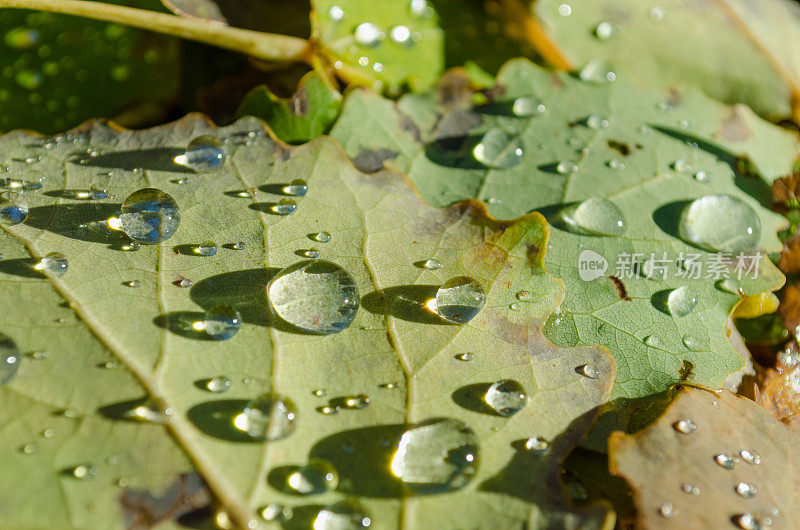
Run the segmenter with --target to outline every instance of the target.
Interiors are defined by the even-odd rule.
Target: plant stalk
[[[309,41],[295,37],[254,31],[231,27],[215,21],[188,18],[146,10],[85,0],[0,0],[0,7],[30,9],[72,15],[126,25],[205,43],[243,53],[263,60],[287,62],[309,61],[311,56],[311,45]]]

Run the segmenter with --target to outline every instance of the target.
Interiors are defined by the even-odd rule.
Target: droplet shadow
[[[190,408],[187,412],[187,417],[196,427],[209,436],[237,443],[261,443],[235,427],[234,420],[238,415],[242,413],[247,404],[247,400],[224,399],[226,400],[214,400],[200,403]]]
[[[439,286],[433,285],[408,285],[391,287],[364,295],[361,300],[362,307],[371,313],[396,317],[405,321],[427,324],[452,325],[428,309],[426,305],[430,300],[435,298]]]
[[[675,201],[665,204],[654,211],[652,215],[653,220],[660,229],[665,233],[675,238],[680,239],[679,234],[679,222],[681,214],[685,207],[689,205],[692,201],[688,200]]]
[[[174,162],[175,157],[186,153],[184,148],[156,148],[122,151],[117,151],[91,156],[86,154],[73,157],[69,161],[76,164],[95,167],[114,168],[132,171],[138,168],[150,170],[164,171],[182,173],[195,173],[191,169]]]
[[[30,278],[45,279],[46,275],[40,271],[34,268],[39,262],[39,260],[32,258],[17,258],[11,259],[0,260],[0,273],[13,275],[25,278]]]
[[[303,494],[292,488],[288,484],[289,477],[294,473],[300,470],[302,468],[297,465],[287,465],[273,468],[267,475],[267,481],[270,486],[276,490],[289,495],[302,496]]]
[[[486,167],[476,160],[473,154],[473,150],[478,143],[480,143],[481,136],[470,135],[440,138],[429,143],[425,146],[425,156],[432,162],[438,165],[455,168],[466,169],[486,169]]]
[[[668,305],[668,301],[671,289],[664,289],[651,294],[651,303],[654,308],[659,311],[666,315],[671,316]]]
[[[131,415],[131,411],[142,405],[146,404],[148,400],[145,396],[144,398],[123,401],[99,407],[97,411],[99,414],[109,419],[124,421],[138,421]]]
[[[120,203],[77,203],[75,204],[49,205],[30,208],[25,224],[34,228],[51,232],[61,236],[82,241],[117,246],[129,240],[123,232],[110,230],[105,221],[113,216],[118,215],[120,208]]]
[[[499,416],[485,401],[485,395],[492,383],[477,383],[460,387],[451,394],[451,397],[456,404],[468,410],[479,413],[495,416]]]

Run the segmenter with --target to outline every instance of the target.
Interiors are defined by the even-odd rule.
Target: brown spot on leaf
[[[624,301],[631,301],[631,298],[628,296],[626,288],[624,284],[621,279],[613,275],[609,276],[609,278],[612,282],[617,290],[619,298]]]
[[[188,513],[207,506],[211,501],[211,496],[203,479],[195,473],[180,475],[162,495],[155,495],[146,490],[126,489],[119,497],[126,526],[130,530],[138,530],[149,529],[163,522],[170,520],[175,520]]]
[[[752,136],[753,132],[745,120],[742,105],[736,105],[730,110],[728,115],[723,120],[720,127],[715,133],[715,137],[723,139],[732,142],[743,142]]]
[[[679,378],[681,381],[685,381],[689,379],[693,374],[694,369],[695,365],[691,361],[687,360],[682,360],[680,368],[678,370]]]
[[[445,72],[438,85],[437,100],[439,104],[447,106],[453,105],[457,106],[466,105],[471,105],[473,91],[471,82],[468,75],[465,70],[459,68],[455,68]]]
[[[780,256],[778,264],[779,268],[785,273],[796,273],[800,272],[800,238],[796,236],[786,242]]]
[[[772,183],[772,190],[773,198],[776,203],[787,203],[791,201],[797,201],[800,194],[800,173],[794,173],[793,175],[779,178]]]
[[[789,368],[784,369],[768,370],[764,378],[761,388],[755,387],[755,401],[778,419],[782,420],[800,414],[800,370],[800,363]]]
[[[675,106],[679,105],[682,101],[683,96],[678,88],[673,87],[668,90],[668,102],[671,106]]]
[[[630,154],[631,150],[630,146],[626,143],[614,140],[608,140],[607,143],[608,147],[616,151],[622,155],[626,156]]]

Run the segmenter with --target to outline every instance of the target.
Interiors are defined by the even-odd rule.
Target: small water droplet
[[[712,181],[713,180],[713,176],[711,174],[701,170],[694,173],[694,179],[702,183],[708,183]]]
[[[588,117],[586,122],[588,127],[594,129],[601,129],[608,128],[610,124],[608,120],[604,117],[596,114],[593,114]]]
[[[282,190],[284,194],[294,196],[305,196],[308,190],[308,186],[306,181],[302,179],[294,179],[290,184],[283,187]]]
[[[287,520],[291,518],[293,514],[291,508],[276,504],[270,504],[261,509],[260,515],[265,521]]]
[[[325,415],[330,415],[337,414],[340,410],[340,406],[335,406],[330,405],[326,406],[322,406],[317,409],[319,412]]]
[[[524,148],[522,140],[519,136],[513,135],[499,128],[493,128],[485,133],[478,144],[473,149],[473,155],[477,161],[490,168],[504,169],[515,166],[521,162],[524,154]]]
[[[659,348],[663,345],[661,340],[655,335],[648,335],[644,340],[645,344],[652,347]]]
[[[517,381],[505,379],[495,382],[487,389],[484,399],[487,405],[499,415],[508,417],[513,415],[520,411],[528,403],[529,398],[524,387]]]
[[[609,168],[619,170],[624,170],[626,166],[625,165],[621,160],[615,158],[608,161],[607,164]]]
[[[30,443],[26,443],[28,444],[23,445],[21,449],[24,454],[32,454],[36,452],[37,448],[36,444]]]
[[[612,202],[606,199],[593,197],[566,209],[561,212],[562,219],[574,232],[594,235],[617,236],[625,232],[626,220],[621,210]]]
[[[286,486],[291,492],[302,495],[310,495],[319,494],[335,490],[339,481],[339,477],[336,469],[329,461],[321,459],[313,459],[306,465],[298,468],[287,476],[286,482]]]
[[[472,278],[462,276],[453,278],[441,285],[437,291],[434,303],[436,313],[446,320],[456,324],[467,324],[482,309],[486,301],[486,294],[482,286]]]
[[[466,485],[476,473],[478,461],[478,438],[471,428],[456,420],[448,418],[433,418],[412,426],[403,434],[391,463],[391,471],[405,483],[407,487],[420,493],[442,492],[458,489]]]
[[[324,397],[327,395],[327,391],[324,389],[316,389],[312,391],[312,395],[316,396],[317,397]]]
[[[693,485],[688,483],[685,483],[681,486],[681,490],[686,493],[696,496],[700,494],[700,489],[697,487]]]
[[[526,450],[534,454],[539,455],[543,455],[549,452],[550,444],[545,438],[538,436],[533,436],[528,438],[525,442],[524,446]]]
[[[741,450],[740,455],[742,460],[749,464],[755,465],[759,465],[762,460],[760,454],[756,452],[748,450]]]
[[[571,5],[564,3],[563,3],[558,6],[558,13],[562,16],[568,16],[572,13],[572,9]]]
[[[672,517],[676,515],[677,511],[671,502],[666,502],[660,506],[658,511],[660,515],[666,518]]]
[[[472,353],[460,353],[455,355],[455,358],[460,361],[467,362],[473,360],[474,356]]]
[[[696,424],[690,419],[680,419],[673,424],[673,428],[677,431],[683,434],[689,434],[694,433],[697,428]]]
[[[133,280],[129,281],[123,282],[123,286],[124,285],[131,288],[137,288],[141,286],[141,282],[138,280]]]
[[[672,315],[679,317],[684,317],[692,312],[697,305],[699,296],[696,291],[687,286],[682,286],[670,291],[667,301],[667,308]]]
[[[81,479],[85,479],[90,478],[96,475],[98,471],[97,466],[85,465],[80,465],[73,468],[72,473],[75,478]]]
[[[217,246],[215,242],[211,241],[206,241],[194,247],[193,252],[198,255],[203,256],[212,256],[216,254],[217,250]]]
[[[289,215],[293,213],[297,210],[297,203],[292,199],[288,198],[284,198],[279,200],[278,202],[271,205],[270,210],[274,213],[280,215]]]
[[[26,220],[29,212],[29,208],[26,202],[21,199],[17,193],[4,193],[0,202],[0,222],[10,226],[18,225]]]
[[[41,360],[45,360],[49,357],[46,351],[33,351],[28,354],[28,355],[31,359],[39,361]]]
[[[236,251],[242,250],[246,247],[246,243],[242,241],[240,241],[230,245],[231,250],[238,250]]]
[[[202,322],[202,330],[211,338],[215,340],[226,340],[234,336],[240,330],[242,323],[240,313],[233,307],[226,305],[217,305],[207,311]]]
[[[312,526],[313,530],[359,530],[370,527],[372,523],[370,516],[364,507],[355,501],[346,500],[338,502],[320,509],[313,521]]]
[[[532,299],[532,295],[530,291],[525,290],[521,290],[516,293],[516,295],[517,299],[524,302],[530,302]]]
[[[122,230],[134,241],[145,244],[156,244],[164,241],[173,235],[180,225],[180,216],[177,204],[171,196],[158,189],[150,188],[144,188],[133,193],[124,200],[121,206],[121,213],[119,219]]]
[[[321,243],[327,243],[331,241],[331,234],[327,232],[323,231],[322,232],[318,232],[310,236],[311,239]]]
[[[575,162],[571,161],[559,161],[556,167],[557,172],[561,174],[568,174],[577,172],[579,168]]]
[[[607,61],[595,59],[595,60],[590,61],[579,71],[579,76],[583,81],[599,83],[612,82],[616,80],[616,74],[611,70],[611,66]]]
[[[328,13],[329,17],[333,20],[339,21],[343,19],[345,15],[344,11],[341,7],[333,5],[329,8]]]
[[[757,246],[761,230],[758,215],[748,204],[737,198],[724,194],[714,194],[697,199],[685,207],[680,216],[678,227],[680,237],[688,243],[713,252],[722,252],[733,253],[751,250]]]
[[[249,401],[241,414],[237,415],[234,419],[234,426],[254,439],[265,441],[281,439],[289,435],[295,430],[296,410],[292,401],[287,398],[273,394],[264,394]]]
[[[422,262],[422,264],[425,269],[430,270],[437,270],[442,268],[443,267],[442,263],[435,259],[428,259]]]
[[[576,370],[579,374],[591,379],[596,379],[600,376],[599,372],[595,366],[591,364],[585,364],[577,367]]]
[[[342,398],[342,402],[344,407],[348,409],[362,409],[367,407],[370,403],[370,399],[367,395],[363,394],[359,394],[354,396],[349,396]]]
[[[686,348],[692,351],[703,351],[706,347],[704,343],[699,338],[694,335],[690,334],[686,334],[681,338],[683,343]]]
[[[122,245],[121,248],[124,251],[138,251],[140,247],[139,243],[135,241],[130,242]]]
[[[398,44],[406,46],[415,44],[412,38],[412,34],[411,30],[407,27],[402,25],[398,25],[393,27],[390,31],[390,39],[394,42]]]
[[[512,104],[512,113],[517,116],[522,117],[527,117],[543,113],[546,111],[546,107],[538,98],[531,96],[522,96],[515,99]]]
[[[761,530],[761,525],[759,521],[752,514],[748,513],[744,513],[735,517],[735,521],[738,526],[743,530]]]
[[[51,277],[59,278],[65,275],[69,266],[67,258],[60,253],[56,252],[52,252],[40,259],[40,261],[33,268]]]
[[[211,392],[218,393],[223,393],[230,389],[232,385],[232,381],[228,377],[224,376],[217,376],[210,379],[206,382],[206,389]]]
[[[379,385],[380,388],[387,389],[395,389],[399,387],[399,384],[396,382],[391,382],[389,383],[384,383]]]
[[[509,309],[513,311],[518,311],[521,309],[521,305],[515,302],[509,305]]]
[[[357,26],[354,31],[354,41],[360,45],[373,47],[378,45],[385,38],[385,34],[374,24],[370,22],[364,22]]]
[[[744,290],[736,279],[732,278],[725,278],[715,283],[715,286],[719,289],[726,292],[733,294],[744,295]]]
[[[607,40],[612,36],[613,32],[613,27],[609,22],[605,22],[605,21],[598,24],[594,31],[596,37],[602,40]]]
[[[55,434],[55,430],[51,428],[47,428],[42,431],[42,436],[47,439],[52,439]]]
[[[743,482],[739,482],[734,489],[737,494],[744,498],[751,498],[755,496],[758,492],[757,488],[749,483]]]
[[[731,470],[736,467],[738,462],[738,458],[728,455],[724,454],[718,454],[714,456],[715,462],[722,467]]]
[[[658,6],[653,6],[649,11],[649,17],[651,21],[657,22],[661,21],[666,15],[666,11],[662,7]]]
[[[221,169],[225,161],[226,157],[222,142],[218,138],[208,135],[202,135],[191,140],[187,146],[184,154],[176,156],[174,160],[176,164],[187,167],[198,173],[204,173],[213,172]]]
[[[15,342],[9,337],[0,332],[0,385],[7,383],[18,371],[21,359],[19,350]]]
[[[345,269],[334,263],[324,260],[306,260],[287,267],[278,273],[270,283],[268,289],[268,298],[273,311],[286,322],[307,332],[323,335],[340,332],[349,326],[355,318],[359,305],[358,291],[354,279]]]

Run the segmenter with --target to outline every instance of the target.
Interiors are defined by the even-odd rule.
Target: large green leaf
[[[749,399],[724,391],[716,393],[694,388],[684,388],[657,423],[634,435],[614,434],[609,442],[611,470],[631,483],[641,526],[652,529],[681,527],[732,528],[796,528],[800,523],[800,515],[796,501],[796,492],[800,484],[800,477],[794,457],[798,449],[797,434]]]
[[[350,94],[331,135],[341,140],[356,165],[367,171],[386,165],[408,172],[427,201],[440,206],[470,197],[486,201],[491,214],[507,219],[538,209],[554,223],[545,262],[549,271],[565,280],[566,298],[545,328],[545,334],[562,346],[603,344],[617,360],[618,374],[612,398],[620,414],[601,430],[627,424],[625,401],[661,393],[671,384],[688,377],[695,383],[718,387],[744,364],[740,357],[729,345],[725,323],[740,297],[719,287],[722,277],[680,278],[674,261],[682,255],[701,254],[699,261],[711,261],[710,256],[677,238],[677,216],[685,202],[709,194],[724,193],[742,199],[758,214],[762,231],[758,247],[769,252],[780,248],[775,232],[784,220],[767,209],[770,201],[768,183],[791,168],[796,152],[796,137],[760,120],[746,106],[725,107],[692,89],[674,89],[668,95],[636,88],[622,78],[612,82],[585,82],[565,74],[553,74],[526,61],[513,61],[501,70],[495,89],[476,94],[449,79],[437,93],[406,96],[397,105],[365,90]],[[592,236],[569,230],[558,214],[561,208],[589,198],[607,198],[624,213],[626,229],[620,237]],[[473,156],[473,150],[487,131],[502,131],[523,153],[518,164],[506,168],[488,167]],[[643,274],[620,274],[615,264],[635,253],[660,258],[666,252],[673,268],[666,278],[645,278]],[[688,316],[675,317],[663,305],[670,292],[683,284],[698,295],[698,305]],[[783,276],[766,260],[761,261],[759,277],[741,283],[742,294],[753,294],[779,287]],[[592,250],[608,262],[608,271],[588,283],[580,279],[579,257],[584,250]],[[544,106],[532,116],[518,116],[511,110],[518,97]],[[579,170],[568,174],[560,173],[557,165],[570,160]],[[707,178],[694,177],[701,170]]]
[[[800,91],[800,64],[791,44],[800,38],[800,8],[792,0],[765,0],[757,2],[742,0],[721,0],[710,2],[699,0],[661,0],[644,2],[640,0],[576,0],[565,3],[560,0],[541,0],[533,3],[532,11],[577,69],[594,60],[605,59],[633,73],[642,84],[654,87],[668,87],[680,82],[696,85],[709,95],[731,103],[746,103],[760,114],[776,119],[791,116]]]
[[[548,227],[537,213],[506,223],[491,218],[475,200],[439,210],[424,204],[404,177],[388,170],[365,176],[352,167],[338,143],[325,137],[296,148],[278,143],[252,118],[218,129],[196,115],[172,124],[133,133],[95,122],[53,141],[19,132],[0,137],[0,158],[16,179],[43,179],[44,191],[24,195],[32,210],[24,225],[2,226],[0,271],[0,331],[14,338],[23,352],[47,351],[46,360],[24,358],[17,374],[0,390],[1,505],[16,508],[0,511],[0,527],[125,528],[122,504],[149,509],[159,503],[147,496],[181,492],[190,460],[222,506],[239,525],[248,524],[258,508],[272,502],[293,506],[295,525],[322,505],[355,495],[371,513],[374,527],[515,527],[600,528],[612,518],[603,505],[573,509],[559,481],[560,463],[588,430],[597,406],[607,400],[616,368],[602,347],[555,347],[541,335],[541,325],[563,297],[563,285],[542,269]],[[355,323],[341,333],[324,336],[296,332],[269,313],[265,285],[278,269],[294,263],[312,246],[353,275],[362,297]],[[455,417],[472,427],[481,441],[478,473],[463,490],[418,497],[405,495],[387,464],[405,424],[437,416]],[[167,242],[126,252],[126,237],[105,225],[127,193],[154,186],[175,197],[182,217],[179,230]],[[230,423],[249,399],[269,390],[286,395],[297,404],[297,430],[285,439],[264,443],[250,440]],[[468,274],[487,289],[487,305],[466,326],[448,325],[424,306],[442,281]],[[326,458],[339,470],[339,490],[305,498],[282,492],[281,473],[314,457]],[[224,138],[228,161],[218,174],[192,174],[171,160],[189,140],[204,133]],[[507,377],[523,383],[532,400],[511,418],[486,413],[481,397],[488,383]],[[191,327],[212,304],[231,303],[242,313],[243,329],[226,341],[212,341]],[[277,216],[271,209],[283,186],[301,176],[309,185],[294,214]],[[69,269],[63,277],[44,277],[30,265],[53,250],[69,258]],[[172,409],[163,424],[132,421],[128,413],[148,400],[156,407]],[[326,415],[317,410],[331,402],[362,393],[370,397],[369,407]],[[205,390],[204,380],[221,374],[233,381],[223,397]],[[535,435],[551,441],[544,457],[524,449],[524,440]],[[111,194],[106,200],[81,201],[79,190],[103,185]],[[220,245],[214,257],[196,255],[191,249],[210,239]],[[70,472],[77,465],[96,466],[94,478],[78,479]],[[331,233],[330,243],[319,243],[310,237],[323,230]],[[440,261],[442,269],[420,267],[427,258]],[[189,290],[174,284],[183,277],[195,283]],[[30,442],[39,449],[31,454],[19,450]],[[530,301],[518,302],[516,293],[525,289]],[[244,250],[222,247],[241,240]],[[468,362],[456,358],[467,352],[475,356]]]
[[[46,133],[62,131],[90,118],[120,115],[119,123],[133,125],[150,122],[164,113],[162,108],[176,97],[179,85],[178,40],[122,26],[41,12],[0,9],[2,72],[0,80],[0,130],[6,131],[17,128],[30,128]]]
[[[352,83],[371,86],[394,94],[407,87],[415,91],[424,90],[434,85],[444,66],[444,40],[434,8],[425,0],[401,1],[387,0],[312,0],[312,28],[320,43],[320,50],[330,61],[339,74]]]

